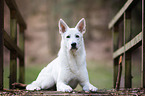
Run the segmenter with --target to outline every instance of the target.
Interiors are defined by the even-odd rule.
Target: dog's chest
[[[68,65],[70,66],[68,66],[70,70],[73,74],[78,74],[80,70],[81,66],[83,66],[83,64],[81,63],[83,63],[81,59],[83,59],[81,57],[77,56],[70,56],[68,59]]]

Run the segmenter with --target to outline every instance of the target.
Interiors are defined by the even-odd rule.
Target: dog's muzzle
[[[76,43],[72,43],[71,45],[71,49],[76,49],[77,50],[76,44],[77,45]]]

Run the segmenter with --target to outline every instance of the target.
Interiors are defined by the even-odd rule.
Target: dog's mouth
[[[77,51],[78,48],[74,48],[72,49],[70,50],[72,51]]]
[[[70,51],[71,49],[71,51],[75,51],[79,48],[75,47],[71,47]]]
[[[77,50],[79,48],[75,47],[71,47],[71,50]]]

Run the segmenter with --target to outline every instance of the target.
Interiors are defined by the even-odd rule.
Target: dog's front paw
[[[59,86],[57,89],[57,91],[66,92],[72,92],[73,90],[70,86],[66,85],[62,86]]]
[[[41,90],[41,88],[37,86],[33,85],[29,84],[31,85],[27,85],[26,88],[26,90]]]
[[[89,90],[95,92],[99,89],[97,88],[92,85],[93,86],[89,87]]]
[[[99,89],[93,86],[94,85],[88,84],[90,85],[85,85],[83,88],[84,91],[91,91],[95,92]]]

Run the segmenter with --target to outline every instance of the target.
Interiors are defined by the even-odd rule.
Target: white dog
[[[97,91],[97,88],[92,85],[89,81],[88,72],[86,66],[86,54],[84,45],[83,34],[85,33],[86,29],[85,30],[86,25],[85,20],[83,17],[78,23],[75,28],[69,28],[65,22],[61,19],[59,21],[59,31],[61,35],[62,38],[60,52],[59,50],[58,57],[49,64],[44,68],[42,70],[39,74],[36,80],[37,81],[34,81],[30,84],[26,86],[26,89],[29,90],[35,90],[48,89],[56,85],[57,91],[67,92],[71,92],[79,84],[81,85],[84,91]]]

